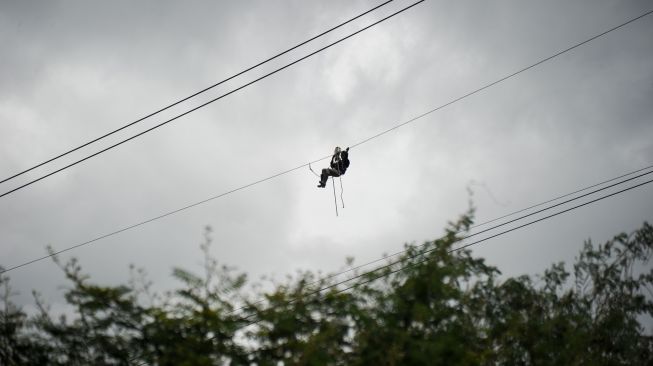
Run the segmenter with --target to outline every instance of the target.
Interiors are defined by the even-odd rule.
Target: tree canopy
[[[653,338],[643,323],[653,315],[653,270],[647,265],[653,251],[653,227],[647,223],[630,234],[620,234],[599,246],[587,240],[571,268],[556,262],[541,275],[507,278],[468,249],[456,249],[472,224],[471,212],[448,226],[443,237],[420,245],[405,244],[405,252],[373,272],[355,272],[351,281],[337,285],[342,278],[305,271],[265,291],[254,291],[245,275],[223,265],[210,255],[211,233],[208,227],[201,248],[204,255],[203,274],[175,267],[171,273],[180,283],[176,290],[162,294],[153,292],[144,271],[132,267],[129,282],[115,287],[94,283],[84,272],[76,259],[59,264],[69,282],[64,298],[74,311],[75,316],[53,315],[44,300],[35,292],[34,297],[39,313],[29,316],[11,301],[12,291],[8,277],[0,277],[3,305],[0,311],[0,365],[327,365],[491,365],[638,365],[653,364]]]

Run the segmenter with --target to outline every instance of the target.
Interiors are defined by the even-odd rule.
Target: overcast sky
[[[214,227],[213,254],[221,261],[253,276],[270,275],[281,279],[300,268],[328,272],[344,269],[345,256],[354,256],[359,264],[402,249],[403,243],[437,239],[445,225],[467,209],[470,186],[480,222],[607,179],[653,164],[653,16],[649,16],[538,67],[351,150],[351,167],[343,178],[345,207],[336,218],[332,187],[316,189],[317,179],[305,168],[64,254],[63,261],[75,255],[92,279],[108,285],[126,282],[129,263],[145,269],[159,290],[176,286],[170,275],[173,265],[200,271],[203,226]],[[8,268],[45,254],[45,245],[62,249],[325,156],[336,146],[347,147],[652,9],[650,1],[601,0],[555,1],[427,1],[332,48],[151,133],[8,196],[0,198],[0,264]],[[0,1],[0,175],[4,178],[127,123],[216,82],[381,3],[377,1],[46,1],[4,1]],[[622,231],[632,231],[653,218],[653,187],[648,185],[480,244],[473,250],[508,275],[540,273],[554,261],[572,262],[587,238],[601,242]],[[147,128],[292,61],[411,3],[397,0],[377,12],[182,105],[60,161],[0,185],[3,192]],[[48,259],[10,272],[17,302],[30,307],[32,288],[42,293],[55,309],[61,308],[63,275]]]

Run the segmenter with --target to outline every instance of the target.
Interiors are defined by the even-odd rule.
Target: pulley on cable
[[[342,183],[342,178],[350,164],[350,161],[348,156],[349,148],[348,146],[343,152],[340,147],[336,147],[330,163],[330,167],[322,169],[321,176],[314,172],[309,162],[309,168],[312,173],[321,178],[317,186],[319,188],[325,188],[328,177],[332,177],[336,215],[338,216],[337,200],[335,190],[335,177],[339,177],[341,188],[341,199],[343,209],[344,207],[344,202],[343,195],[344,189]]]

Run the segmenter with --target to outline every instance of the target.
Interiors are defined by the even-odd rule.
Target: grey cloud
[[[315,189],[316,177],[303,169],[62,256],[78,256],[92,277],[109,284],[126,280],[128,263],[144,266],[159,288],[171,288],[170,269],[173,265],[197,268],[202,226],[213,225],[215,238],[214,253],[221,261],[253,274],[286,274],[300,268],[327,271],[342,268],[345,256],[352,255],[361,263],[401,249],[402,242],[437,238],[446,222],[467,209],[467,185],[472,179],[486,183],[508,206],[499,205],[480,189],[474,195],[481,221],[646,165],[653,159],[651,112],[652,21],[647,18],[549,63],[352,150],[352,168],[343,179],[346,208],[335,218],[332,191]],[[473,3],[429,1],[336,47],[133,142],[0,201],[1,263],[8,266],[43,254],[46,243],[60,249],[239,186],[328,154],[334,146],[354,143],[647,10],[646,1],[518,2],[505,1]],[[376,4],[368,1],[305,2],[154,2],[8,2],[0,6],[2,57],[0,61],[0,170],[3,176],[116,127],[177,98],[184,96]],[[602,241],[618,231],[631,230],[652,217],[650,188],[644,187],[589,208],[478,246],[475,250],[509,275],[538,271],[557,259],[571,261],[588,235]],[[28,290],[36,288],[58,303],[63,279],[52,263],[44,262],[10,273],[25,305],[31,302]],[[204,101],[314,48],[309,47],[199,99]]]

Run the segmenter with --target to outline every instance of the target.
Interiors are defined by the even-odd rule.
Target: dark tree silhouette
[[[63,264],[56,260],[70,282],[65,297],[76,316],[54,318],[41,298],[35,294],[39,314],[29,317],[11,302],[12,291],[7,277],[1,277],[3,307],[0,311],[0,365],[130,365],[142,363],[153,365],[345,365],[507,364],[512,365],[570,364],[579,365],[653,365],[653,339],[641,320],[653,316],[653,271],[648,264],[653,248],[653,227],[646,223],[630,235],[621,234],[598,246],[587,240],[571,270],[562,263],[553,264],[542,276],[501,279],[499,270],[474,257],[468,249],[454,250],[473,222],[471,212],[449,226],[443,238],[418,245],[405,245],[406,252],[389,265],[358,277],[354,281],[319,292],[315,290],[336,283],[336,278],[303,272],[266,292],[246,289],[247,277],[219,263],[210,256],[211,234],[208,227],[201,248],[204,255],[204,273],[200,275],[176,267],[173,272],[181,287],[166,294],[153,294],[144,272],[133,269],[130,283],[119,286],[104,286],[91,282],[75,259]]]

